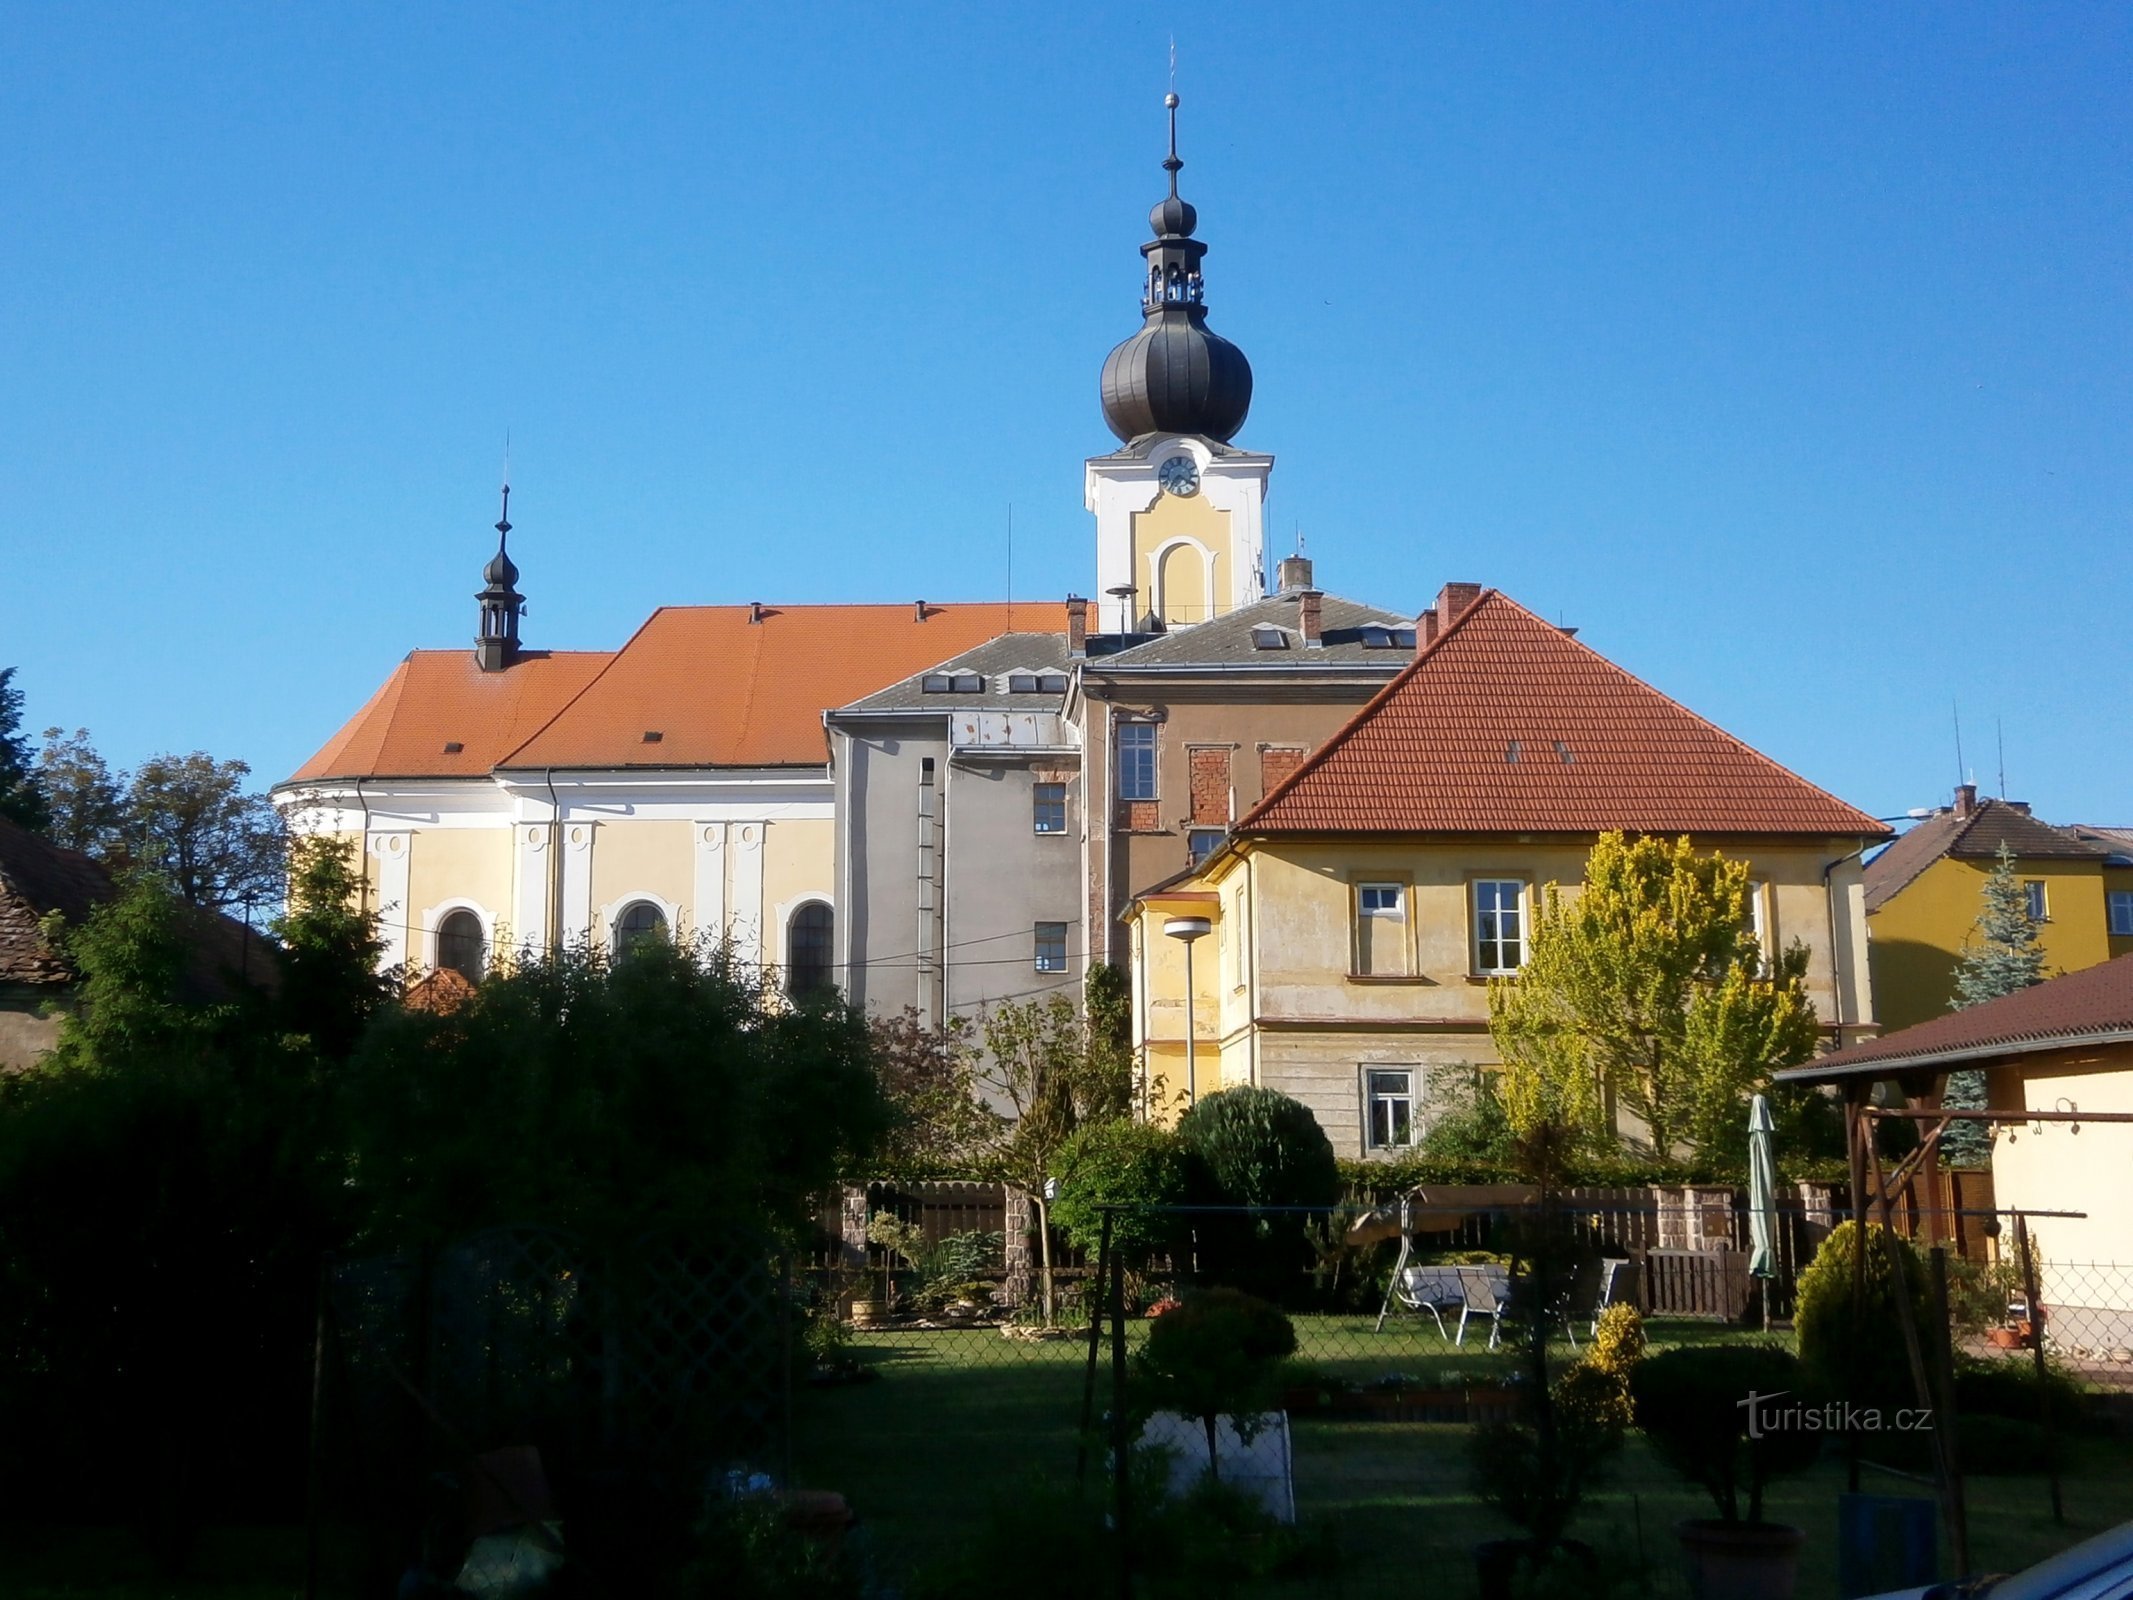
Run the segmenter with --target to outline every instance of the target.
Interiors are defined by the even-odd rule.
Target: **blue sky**
[[[282,777],[356,708],[408,648],[466,643],[508,429],[529,643],[611,648],[658,603],[998,597],[1012,504],[1018,598],[1088,589],[1094,556],[1080,461],[1110,446],[1095,401],[1102,355],[1135,326],[1145,210],[1160,193],[1165,44],[1178,38],[1184,192],[1201,210],[1211,323],[1248,352],[1258,389],[1240,444],[1276,455],[1270,526],[1302,530],[1328,589],[1412,608],[1452,577],[1495,584],[1785,763],[1881,815],[1943,801],[1957,776],[1951,705],[1980,783],[1997,788],[1995,721],[2004,727],[2008,789],[2054,819],[2132,823],[2133,512],[2133,12],[2118,6],[1585,6],[505,7],[8,7],[0,23],[0,665],[19,665],[31,725],[86,725],[115,760],[200,746]]]

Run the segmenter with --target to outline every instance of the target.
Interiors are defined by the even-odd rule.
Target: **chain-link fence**
[[[1114,1216],[1123,1248],[1055,1282],[1053,1324],[1040,1314],[1041,1290],[1011,1305],[996,1272],[957,1282],[888,1251],[843,1280],[817,1279],[818,1304],[850,1309],[794,1402],[793,1482],[842,1494],[860,1521],[864,1579],[883,1595],[961,1594],[978,1585],[1020,1594],[1480,1594],[1488,1546],[1524,1531],[1481,1491],[1491,1469],[1476,1451],[1487,1425],[1522,1418],[1538,1374],[1524,1330],[1541,1321],[1549,1386],[1591,1355],[1597,1320],[1610,1304],[1636,1305],[1652,1349],[1792,1343],[1793,1281],[1845,1212],[1795,1209],[1785,1217],[1767,1332],[1762,1285],[1730,1238],[1662,1246],[1654,1207],[1565,1205],[1548,1222],[1562,1246],[1535,1281],[1533,1209],[1446,1198],[1442,1205],[1282,1211],[1203,1208]],[[2017,1568],[2121,1516],[2133,1464],[2103,1405],[2078,1393],[2133,1372],[2096,1351],[2128,1281],[2117,1269],[2039,1267],[2046,1360],[2062,1410],[2041,1434],[2029,1344],[2002,1351],[1992,1328],[2022,1332],[2022,1302],[1991,1308],[2008,1279],[1985,1264],[1959,1282],[1946,1349],[1965,1369],[1957,1407],[1979,1435],[1967,1467],[1972,1568]],[[1569,1533],[1592,1550],[1583,1593],[1687,1594],[1673,1525],[1714,1508],[1632,1429],[1598,1460]],[[1150,1354],[1160,1319],[1218,1289],[1240,1290],[1281,1310],[1293,1341],[1256,1388],[1244,1429],[1165,1405],[1193,1386]],[[1764,1515],[1806,1529],[1799,1595],[1837,1594],[1837,1509],[1848,1475],[1844,1449],[1772,1483]],[[1862,1489],[1919,1505],[1935,1497],[1931,1444],[1893,1436],[1866,1442]],[[2057,1475],[2065,1524],[2051,1521],[2047,1466]],[[1129,1470],[1122,1500],[1115,1471],[1123,1441]]]

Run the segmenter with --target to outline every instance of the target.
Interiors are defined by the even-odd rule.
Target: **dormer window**
[[[1361,631],[1363,644],[1366,648],[1379,649],[1395,648],[1412,650],[1416,643],[1414,630],[1374,624],[1363,626]]]
[[[937,672],[924,674],[921,680],[921,692],[929,694],[942,693],[975,694],[984,692],[985,680],[981,674],[964,672]]]
[[[1011,694],[1045,693],[1050,694],[1064,693],[1066,689],[1066,675],[1059,673],[1015,673],[1009,675],[1008,688]]]
[[[1251,631],[1252,647],[1259,651],[1275,651],[1288,649],[1288,636],[1286,631],[1276,626],[1263,624],[1254,626]]]

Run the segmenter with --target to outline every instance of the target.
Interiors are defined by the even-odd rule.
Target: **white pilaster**
[[[514,900],[510,931],[515,950],[522,949],[538,955],[548,949],[553,827],[552,823],[517,823],[513,829]]]
[[[694,869],[691,932],[717,942],[726,936],[728,917],[726,901],[727,839],[728,824],[718,821],[699,821],[694,828]]]
[[[759,964],[764,958],[763,923],[763,882],[765,822],[749,821],[730,825],[727,843],[732,856],[731,899],[726,908],[727,924],[734,942],[736,959],[747,964]]]
[[[406,965],[410,948],[409,927],[414,920],[409,901],[410,868],[413,833],[406,831],[374,831],[368,836],[367,847],[376,860],[377,908],[382,924],[380,931],[385,947],[382,960],[387,967]]]
[[[568,947],[582,940],[590,940],[594,933],[591,897],[593,852],[596,826],[592,821],[571,821],[563,825],[562,892],[561,933],[563,946]]]

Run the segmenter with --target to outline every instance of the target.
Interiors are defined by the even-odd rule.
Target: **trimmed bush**
[[[1810,1466],[1819,1454],[1823,1434],[1804,1428],[1777,1428],[1764,1425],[1750,1438],[1748,1397],[1760,1394],[1773,1409],[1781,1396],[1797,1396],[1801,1387],[1801,1362],[1777,1345],[1678,1347],[1636,1362],[1629,1378],[1635,1419],[1662,1458],[1685,1478],[1707,1490],[1724,1522],[1742,1522],[1742,1490],[1746,1492],[1746,1522],[1760,1524],[1764,1489],[1770,1477]]]
[[[1795,1326],[1799,1357],[1810,1384],[1827,1399],[1852,1399],[1853,1361],[1859,1361],[1856,1402],[1888,1412],[1918,1404],[1901,1328],[1896,1288],[1899,1271],[1921,1339],[1934,1326],[1934,1315],[1922,1265],[1909,1243],[1875,1223],[1866,1236],[1866,1290],[1862,1316],[1854,1316],[1852,1256],[1858,1225],[1847,1220],[1832,1232],[1798,1281]]]
[[[1200,1419],[1207,1436],[1210,1476],[1220,1481],[1216,1433],[1220,1418],[1228,1416],[1241,1439],[1250,1440],[1262,1415],[1278,1406],[1284,1360],[1298,1348],[1293,1325],[1276,1307],[1254,1296],[1227,1287],[1193,1291],[1179,1306],[1156,1317],[1136,1361],[1140,1405],[1144,1411],[1171,1411]]]
[[[1063,1148],[1055,1167],[1060,1188],[1050,1208],[1051,1221],[1078,1247],[1094,1255],[1100,1246],[1105,1205],[1147,1208],[1113,1212],[1113,1243],[1129,1266],[1146,1267],[1150,1257],[1170,1251],[1186,1220],[1153,1208],[1188,1205],[1194,1197],[1194,1163],[1189,1151],[1175,1133],[1153,1125],[1118,1119],[1089,1125],[1076,1132]]]
[[[1343,1185],[1331,1143],[1311,1112],[1298,1101],[1270,1089],[1240,1085],[1204,1097],[1178,1122],[1178,1137],[1198,1159],[1223,1203],[1244,1206],[1332,1206],[1341,1199]]]

